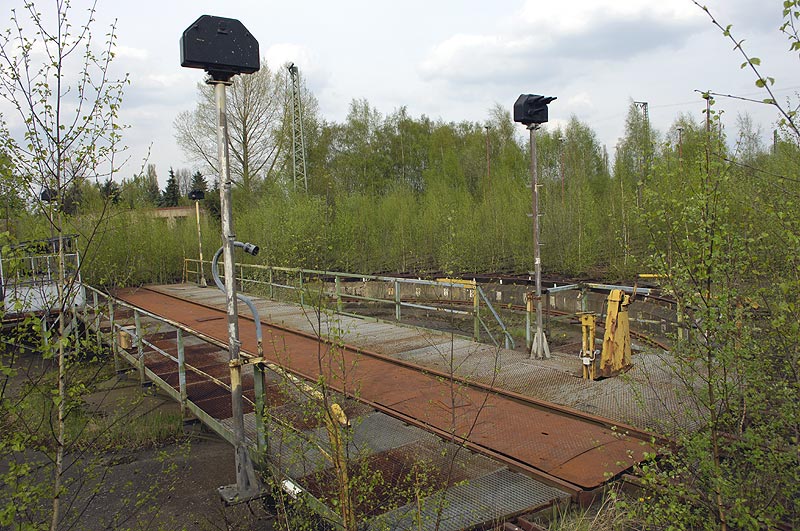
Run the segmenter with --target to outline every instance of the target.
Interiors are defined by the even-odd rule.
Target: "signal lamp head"
[[[258,71],[260,67],[259,50],[258,42],[239,20],[207,15],[203,15],[184,31],[180,41],[181,67],[204,69],[215,81],[228,81],[236,74],[250,74]]]
[[[549,97],[533,94],[521,94],[515,102],[513,109],[513,117],[514,121],[528,125],[546,123],[548,120],[548,109],[547,105],[556,99],[556,97]]]

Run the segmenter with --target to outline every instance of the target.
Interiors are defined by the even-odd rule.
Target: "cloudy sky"
[[[739,69],[742,59],[701,10],[688,0],[572,0],[568,2],[533,0],[405,0],[399,3],[374,0],[295,0],[291,2],[270,0],[137,0],[99,0],[97,22],[101,28],[116,19],[119,34],[117,67],[130,74],[122,118],[131,127],[127,132],[130,161],[122,176],[127,177],[137,171],[150,146],[150,161],[156,164],[162,186],[169,167],[193,167],[176,146],[171,127],[176,114],[194,107],[196,82],[203,80],[203,71],[180,68],[179,37],[199,15],[208,14],[240,19],[260,43],[261,54],[274,66],[290,60],[298,64],[308,87],[318,98],[322,115],[330,121],[343,121],[352,98],[365,98],[384,115],[404,105],[412,116],[426,115],[448,121],[484,121],[495,102],[510,107],[520,93],[537,93],[559,97],[550,107],[550,122],[556,124],[574,115],[592,127],[611,152],[622,133],[630,101],[648,101],[653,125],[664,132],[680,112],[692,113],[700,120],[703,104],[696,89],[761,98],[751,73]],[[776,78],[777,95],[786,98],[800,92],[798,57],[788,52],[788,41],[780,32],[782,0],[706,0],[706,5],[724,25],[733,24],[733,31],[753,56],[761,57],[764,73]],[[737,113],[748,111],[768,136],[775,114],[766,106],[719,98],[729,134],[735,134]],[[90,5],[87,0],[72,0],[76,16]],[[3,0],[0,7],[4,11],[21,0]],[[43,10],[53,2],[41,2]]]

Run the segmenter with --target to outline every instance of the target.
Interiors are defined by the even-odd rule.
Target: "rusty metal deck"
[[[273,313],[266,311],[264,320],[264,357],[302,377],[315,381],[322,371],[328,382],[336,389],[391,416],[446,438],[456,434],[472,450],[497,459],[570,492],[594,489],[625,470],[643,458],[645,436],[639,432],[612,429],[613,422],[526,400],[509,393],[468,385],[409,363],[400,364],[357,348],[345,347],[334,353],[324,339],[336,334],[336,319],[306,319],[314,332],[297,332],[272,324]],[[139,308],[167,318],[223,343],[227,341],[227,324],[223,311],[212,306],[222,301],[222,294],[211,289],[199,291],[205,300],[194,302],[178,297],[180,290],[172,288],[169,294],[163,290],[145,289],[119,290],[115,296]],[[241,318],[242,352],[255,356],[257,351],[254,328]],[[405,328],[382,324],[381,334],[409,345],[415,343]],[[421,339],[439,353],[454,350],[454,345],[442,344],[435,336]],[[219,378],[224,380],[227,364],[226,356],[217,354],[207,363],[212,366],[218,363]],[[221,418],[229,414],[229,404],[214,414]],[[252,390],[252,382],[245,381],[245,389]],[[275,312],[280,313],[281,305],[275,305]]]

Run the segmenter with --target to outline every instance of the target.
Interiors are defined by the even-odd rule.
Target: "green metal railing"
[[[322,297],[335,304],[337,312],[344,315],[359,316],[345,311],[345,300],[378,304],[394,308],[394,317],[397,322],[403,322],[403,308],[430,311],[473,319],[473,339],[480,342],[482,329],[495,346],[501,346],[495,335],[499,332],[503,339],[504,347],[512,350],[515,346],[513,338],[499,315],[480,286],[473,282],[447,279],[439,280],[429,280],[357,274],[318,270],[257,265],[257,264],[236,264],[235,268],[241,291],[254,290],[275,300],[282,289],[292,293],[301,305],[306,306],[310,297]],[[201,268],[199,260],[186,258],[184,262],[184,281],[200,282],[201,269],[211,270],[205,267]],[[482,313],[492,316],[488,324],[482,317]],[[366,283],[374,283],[368,291]],[[463,307],[470,304],[471,308],[467,310]],[[493,333],[490,324],[496,328]],[[489,312],[481,312],[482,307]]]
[[[185,341],[188,336],[193,336],[224,351],[228,351],[228,344],[194,330],[180,323],[157,315],[129,304],[91,286],[84,285],[89,297],[83,309],[83,317],[86,327],[87,339],[93,327],[97,343],[110,344],[116,372],[123,372],[123,361],[135,368],[142,385],[150,381],[180,404],[183,419],[190,413],[231,444],[235,445],[235,438],[231,428],[205,411],[188,397],[186,372],[192,372],[200,376],[202,380],[211,382],[229,392],[231,388],[229,384],[186,362],[185,355]],[[242,399],[254,407],[255,443],[247,445],[252,458],[272,470],[280,478],[294,487],[321,514],[333,514],[323,503],[297,484],[293,479],[266,458],[268,453],[267,424],[271,417],[266,409],[264,381],[264,372],[268,370],[287,378],[296,378],[291,374],[272,363],[254,363],[254,401],[243,395]],[[156,354],[174,363],[179,374],[177,390],[145,365],[145,346],[149,355]],[[176,354],[173,355],[145,338],[153,331],[153,322],[156,328],[175,329]],[[120,332],[130,337],[133,352],[129,352],[120,345]],[[123,320],[119,317],[121,307],[133,313],[134,325],[130,326],[130,319]],[[108,322],[109,328],[108,336],[104,338],[101,325],[104,320]],[[149,326],[143,322],[145,318],[151,322]],[[242,352],[242,357],[251,357],[246,353]]]

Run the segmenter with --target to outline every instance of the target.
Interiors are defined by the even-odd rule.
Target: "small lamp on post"
[[[245,443],[244,430],[243,393],[241,382],[240,348],[234,258],[235,235],[233,231],[230,170],[226,105],[226,86],[232,84],[231,80],[235,75],[256,73],[260,68],[259,43],[240,21],[216,16],[202,15],[185,30],[180,40],[181,67],[204,69],[208,75],[207,83],[214,85],[217,116],[217,134],[221,221],[223,245],[225,290],[228,321],[229,351],[231,376],[232,421],[236,463],[236,485],[219,488],[223,499],[228,503],[245,501],[258,495],[260,488],[253,472],[253,467]]]
[[[199,285],[206,288],[207,284],[204,273],[201,229],[200,220],[200,215],[199,202],[205,199],[204,198],[205,194],[203,190],[191,190],[188,195],[188,199],[195,201],[196,219],[198,238],[199,260]]]
[[[513,121],[525,124],[530,132],[531,172],[533,234],[535,278],[536,330],[529,344],[531,357],[535,356],[537,359],[550,358],[550,353],[543,327],[542,316],[541,260],[540,247],[540,217],[539,210],[537,157],[535,133],[542,123],[548,122],[548,109],[547,105],[557,98],[533,94],[521,94],[513,106]],[[530,316],[532,304],[529,300],[528,309],[528,336],[530,339]]]

